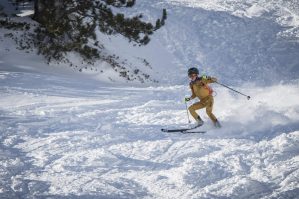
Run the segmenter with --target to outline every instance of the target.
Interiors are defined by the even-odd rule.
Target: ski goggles
[[[196,77],[198,75],[194,73],[190,74],[187,76],[190,78]]]

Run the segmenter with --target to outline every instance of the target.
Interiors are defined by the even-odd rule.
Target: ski
[[[195,133],[206,133],[206,131],[197,131],[193,129],[195,129],[201,126],[196,126],[194,127],[189,128],[173,129],[161,129],[162,132],[172,133],[177,132],[184,133],[182,134]]]
[[[166,132],[183,132],[188,130],[192,130],[193,129],[186,128],[184,129],[161,129],[161,131]]]
[[[175,129],[161,129],[161,131],[166,132],[181,132],[195,129],[199,127],[200,126],[196,126],[196,127],[187,128]]]
[[[203,134],[207,132],[205,131],[183,131],[185,130],[181,131],[175,130],[171,130],[169,131],[164,131],[162,132],[171,133],[175,133],[190,134]]]
[[[198,133],[199,134],[203,134],[207,132],[205,131],[184,131],[180,133],[185,134],[194,134]]]

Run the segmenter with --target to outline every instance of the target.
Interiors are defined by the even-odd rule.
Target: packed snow
[[[206,134],[183,134],[177,133],[169,134],[159,131],[164,127],[184,127],[188,122],[182,98],[189,93],[188,86],[168,86],[142,88],[121,86],[115,87],[99,85],[94,81],[81,78],[75,80],[70,77],[28,72],[4,72],[0,74],[1,96],[0,100],[1,108],[0,116],[1,134],[1,198],[25,198],[33,196],[39,198],[59,198],[63,197],[102,198],[297,198],[299,191],[298,177],[299,159],[299,122],[299,83],[265,87],[243,87],[237,88],[251,95],[251,100],[233,94],[226,88],[215,86],[216,95],[215,112],[224,127],[218,130],[213,128],[204,111],[199,111],[206,122],[202,129],[208,130]]]
[[[19,51],[11,39],[5,36],[9,31],[0,27],[0,198],[87,198],[147,198],[218,199],[229,198],[294,199],[299,197],[299,87],[298,1],[280,1],[206,0],[139,0],[132,9],[121,11],[132,16],[142,10],[145,19],[153,20],[161,15],[161,9],[165,7],[169,13],[165,26],[154,34],[149,45],[142,47],[135,46],[120,36],[108,36],[97,33],[107,52],[116,53],[132,70],[138,67],[160,82],[151,84],[128,83],[111,70],[107,64],[97,63],[104,73],[86,71],[82,74],[62,64],[53,63],[46,65],[42,57],[35,55],[35,51]],[[251,100],[219,85],[213,85],[215,99],[214,112],[222,124],[222,129],[215,129],[204,110],[198,111],[206,123],[201,128],[206,134],[161,133],[161,128],[189,127],[184,97],[190,95],[186,71],[189,66],[199,66],[201,73],[215,76],[222,82],[241,92],[251,96]],[[80,62],[75,55],[69,55],[74,62]],[[31,14],[26,7],[20,13]],[[12,13],[14,8],[7,4]],[[143,65],[145,59],[150,65]]]

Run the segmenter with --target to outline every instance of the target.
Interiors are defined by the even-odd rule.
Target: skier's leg
[[[212,96],[211,97],[207,102],[206,111],[206,112],[210,118],[213,122],[214,126],[217,128],[221,128],[221,125],[213,113],[212,114],[214,100]]]
[[[196,103],[195,103],[188,108],[189,111],[192,116],[195,120],[199,120],[197,119],[200,118],[198,114],[197,115],[196,110],[204,108],[205,106],[202,102],[198,102]]]
[[[215,124],[217,120],[217,119],[213,113],[212,112],[213,108],[214,100],[212,96],[210,96],[207,101],[206,104],[206,112],[209,117],[213,122]]]

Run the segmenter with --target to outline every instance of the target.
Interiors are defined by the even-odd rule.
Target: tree
[[[165,21],[167,18],[167,14],[166,9],[163,9],[163,13],[161,23],[162,26],[165,25]]]
[[[133,7],[135,4],[135,0],[129,0],[131,1],[128,0],[126,6],[129,7]]]
[[[155,27],[150,23],[141,21],[142,15],[140,15],[130,18],[125,17],[123,14],[114,14],[111,9],[113,7],[131,7],[135,5],[135,0],[50,0],[35,0],[35,12],[34,19],[40,23],[41,27],[37,31],[40,46],[39,48],[40,52],[50,58],[58,59],[62,58],[65,53],[74,50],[80,53],[84,58],[88,59],[96,57],[97,58],[99,54],[96,49],[87,44],[90,39],[96,39],[95,31],[97,27],[102,32],[106,34],[121,34],[130,40],[137,43],[140,45],[146,45],[150,40],[150,35],[161,26]],[[92,53],[87,55],[85,52]]]
[[[163,11],[162,20],[166,20],[167,18],[167,13],[166,9],[163,9]]]
[[[159,19],[156,20],[156,24],[155,28],[156,30],[160,28],[161,26],[161,20]]]

